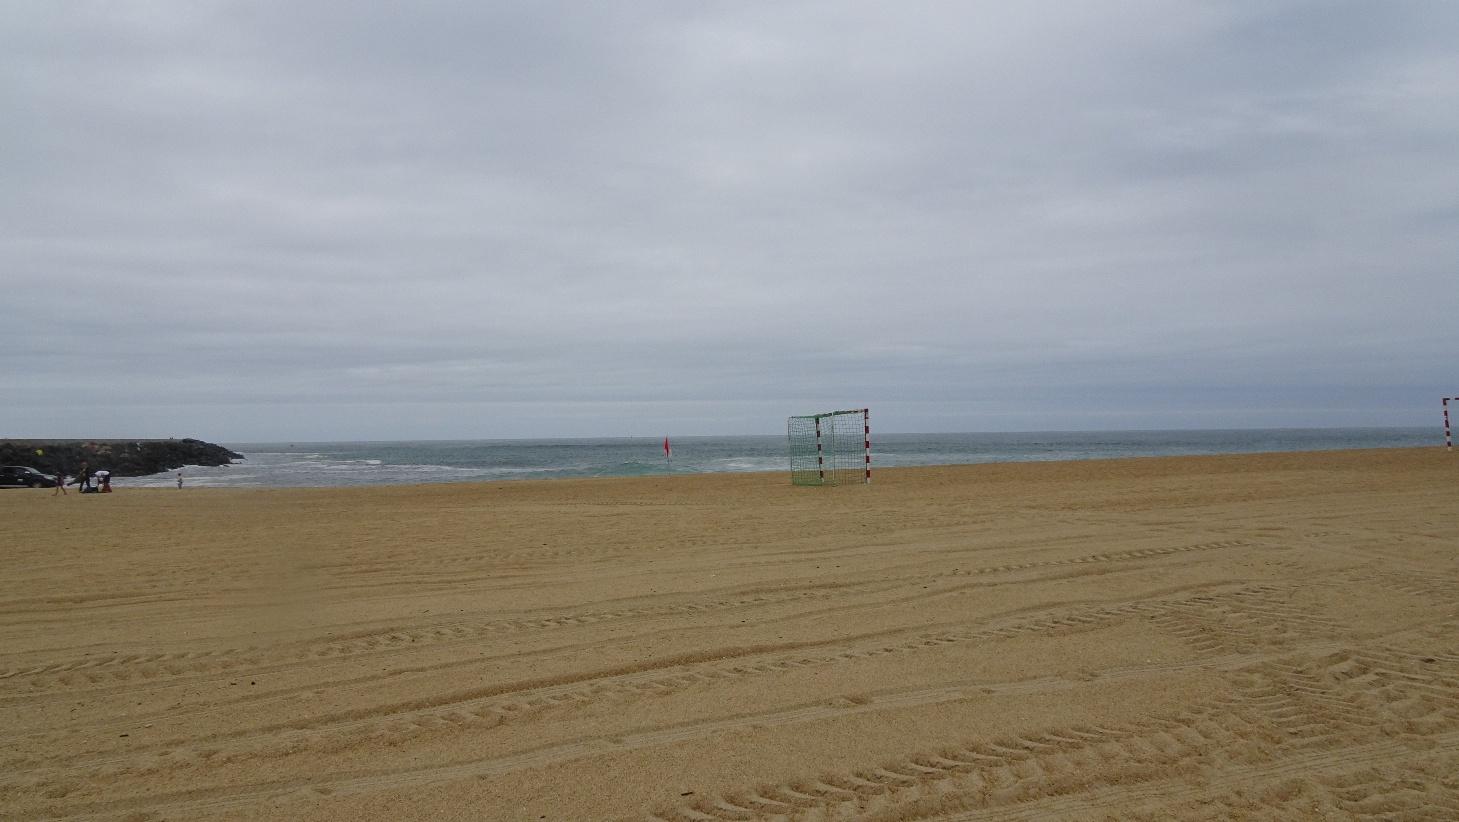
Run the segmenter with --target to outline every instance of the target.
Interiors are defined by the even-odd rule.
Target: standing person
[[[68,493],[65,487],[65,477],[63,472],[58,472],[55,476],[55,489],[53,492],[53,496],[58,494],[63,495],[67,495]]]
[[[85,494],[89,492],[90,488],[90,473],[88,469],[88,463],[83,462],[76,477],[76,482],[79,487],[79,493]]]
[[[112,493],[110,471],[103,472],[100,472],[100,489],[101,493]]]
[[[182,472],[178,471],[176,480],[177,486],[179,490],[183,488],[183,477]]]

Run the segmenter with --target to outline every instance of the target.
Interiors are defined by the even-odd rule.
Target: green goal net
[[[803,416],[793,416],[788,418],[788,438],[792,484],[797,485],[834,485],[870,482],[869,409],[854,409]]]

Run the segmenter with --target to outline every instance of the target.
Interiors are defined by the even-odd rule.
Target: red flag
[[[669,439],[665,437],[663,445],[664,450],[667,458],[671,458],[672,453],[670,444]]]

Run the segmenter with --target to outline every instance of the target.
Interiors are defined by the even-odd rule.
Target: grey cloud
[[[663,4],[423,3],[406,10],[338,3],[17,4],[0,39],[0,174],[0,389],[22,397],[0,415],[0,433],[40,436],[191,433],[220,439],[305,438],[295,427],[337,425],[313,438],[605,434],[649,424],[684,433],[771,431],[810,403],[872,403],[887,430],[1087,428],[1093,412],[1107,425],[1424,424],[1454,373],[1454,191],[1459,190],[1459,8],[1450,3],[1146,2],[1111,4]]]

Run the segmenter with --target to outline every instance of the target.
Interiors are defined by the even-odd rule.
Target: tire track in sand
[[[101,778],[123,770],[132,774],[221,765],[260,758],[278,758],[304,752],[333,752],[376,740],[396,744],[431,733],[487,730],[505,723],[521,722],[553,708],[603,702],[628,702],[675,693],[700,685],[780,674],[800,669],[826,667],[889,655],[918,653],[955,644],[983,642],[1049,632],[1094,630],[1137,616],[1157,616],[1172,609],[1209,608],[1237,602],[1261,610],[1266,602],[1287,592],[1287,587],[1263,585],[1212,593],[1201,592],[1165,599],[1082,607],[1008,618],[981,628],[950,629],[893,640],[878,637],[835,650],[793,654],[753,651],[734,659],[670,660],[639,671],[607,675],[589,673],[565,682],[524,687],[504,686],[259,727],[251,727],[200,742],[175,738],[129,749],[125,755],[88,756],[35,763],[30,772],[51,781],[68,777]],[[1211,661],[1195,659],[1184,667],[1201,667]]]
[[[586,611],[578,613],[373,631],[304,646],[248,646],[235,648],[88,657],[0,671],[0,686],[10,679],[29,689],[90,688],[222,674],[267,672],[300,663],[332,660],[393,651],[406,646],[424,647],[441,643],[472,642],[503,633],[568,628],[621,620],[687,615],[742,608],[770,606],[879,592],[932,581],[1099,563],[1153,559],[1193,552],[1250,546],[1245,540],[1224,540],[1194,544],[1130,550],[1061,559],[962,569],[798,590],[763,591],[750,595],[695,602]]]
[[[1321,747],[1303,744],[1271,725],[1284,711],[1238,690],[1236,694],[1143,722],[1117,727],[1079,725],[967,743],[852,772],[800,778],[655,809],[647,818],[661,822],[700,822],[736,819],[917,819],[975,809],[979,820],[1001,809],[1012,817],[1086,807],[1085,803],[1120,801],[1140,796],[1179,800],[1182,794],[1163,790],[1172,783],[1193,796],[1199,791],[1180,779],[1219,766],[1224,788],[1227,776],[1256,784],[1319,772],[1342,773],[1391,763],[1416,751],[1410,741],[1361,732],[1370,726],[1352,725],[1353,735]],[[94,818],[140,809],[183,818],[273,802],[413,788],[437,782],[490,777],[566,761],[702,740],[748,726],[773,727],[964,699],[989,687],[979,682],[976,687],[956,686],[881,694],[855,703],[817,704],[565,743],[505,756],[383,773],[349,773],[82,803],[61,809],[71,818]],[[1351,660],[1377,652],[1388,669],[1408,669],[1414,660],[1387,652],[1339,650],[1293,662],[1290,654],[1249,665],[1236,671],[1281,670],[1283,665],[1305,665],[1321,671],[1338,672]],[[1459,731],[1451,727],[1423,736],[1423,755],[1459,751]],[[1008,691],[1079,687],[1065,679],[1049,678],[1000,685]],[[1155,665],[1111,671],[1109,676],[1140,676],[1171,667]],[[1202,660],[1175,664],[1198,667]]]
[[[1459,655],[1444,658],[1448,665],[1430,671],[1439,658],[1410,656],[1375,648],[1344,648],[1313,656],[1284,654],[1234,671],[1232,695],[1127,728],[1076,726],[990,740],[980,740],[850,772],[792,779],[653,809],[647,817],[658,822],[773,819],[955,819],[1064,818],[1091,808],[1159,798],[1162,802],[1186,801],[1199,794],[1224,794],[1239,786],[1276,785],[1275,798],[1291,793],[1279,783],[1321,771],[1349,772],[1389,764],[1403,754],[1432,758],[1435,748],[1459,754]],[[1415,802],[1411,785],[1382,781],[1332,796],[1336,807],[1385,816]],[[1441,793],[1439,806],[1459,806],[1459,779]],[[1413,725],[1414,700],[1421,697],[1424,723]],[[1189,776],[1202,783],[1217,779],[1221,788],[1191,787]],[[1374,689],[1374,677],[1391,687]],[[1395,736],[1395,722],[1408,736]]]

